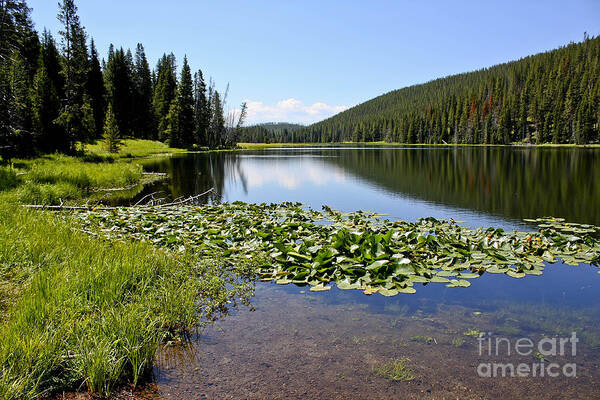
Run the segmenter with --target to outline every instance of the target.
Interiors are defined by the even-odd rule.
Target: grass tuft
[[[8,190],[13,188],[18,185],[18,179],[16,174],[13,168],[9,167],[0,167],[0,191]]]

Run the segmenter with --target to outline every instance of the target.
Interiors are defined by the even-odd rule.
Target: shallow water
[[[387,298],[379,295],[367,296],[358,291],[309,292],[307,287],[258,283],[252,303],[255,311],[243,307],[193,338],[189,344],[164,348],[159,353],[154,382],[139,395],[151,398],[258,398],[358,398],[362,399],[415,398],[600,398],[594,383],[600,380],[600,278],[596,267],[555,264],[546,268],[543,276],[518,279],[489,274],[473,281],[471,288],[447,288],[440,284],[419,288],[416,294]],[[299,201],[317,209],[325,204],[344,211],[367,210],[388,214],[390,218],[412,220],[426,216],[463,220],[465,225],[531,229],[522,219],[558,215],[574,222],[600,224],[600,164],[596,162],[600,151],[589,149],[351,147],[338,146],[187,155],[147,164],[147,170],[169,173],[170,181],[149,187],[145,193],[160,191],[170,199],[216,189],[204,202],[234,201],[259,202]],[[403,360],[415,378],[409,381],[393,381],[377,372],[379,367],[394,360]],[[497,367],[495,377],[481,377],[502,363],[507,372],[523,363],[520,377],[501,376],[503,371]],[[551,349],[554,337],[563,340],[563,352]],[[522,344],[530,340],[534,348],[521,347],[521,356],[514,348],[520,338]],[[579,342],[567,341],[575,333]]]

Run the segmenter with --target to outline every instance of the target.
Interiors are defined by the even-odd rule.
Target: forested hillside
[[[506,144],[516,142],[543,143],[582,143],[599,142],[600,85],[600,37],[590,38],[586,36],[583,42],[570,44],[561,48],[481,70],[448,77],[390,92],[308,127],[295,135],[295,140],[308,142],[373,141],[420,143],[475,143]]]
[[[242,128],[239,133],[238,142],[255,143],[268,143],[272,142],[279,143],[292,143],[298,141],[295,134],[304,127],[303,125],[290,123],[264,123]]]
[[[57,16],[62,25],[58,42],[48,30],[38,34],[30,17],[30,10],[24,0],[5,0],[0,2],[0,157],[6,161],[13,157],[55,152],[73,152],[77,143],[84,144],[104,136],[112,150],[118,147],[119,139],[123,137],[160,140],[174,147],[206,146],[212,148],[233,146],[244,112],[236,125],[234,115],[226,115],[224,96],[214,89],[214,84],[206,82],[200,69],[193,75],[186,57],[179,70],[173,53],[165,53],[152,71],[142,44],[138,44],[134,52],[111,46],[105,59],[101,59],[93,41],[80,21],[74,0],[60,0]]]

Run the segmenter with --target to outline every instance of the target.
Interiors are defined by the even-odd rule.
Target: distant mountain
[[[583,41],[515,61],[472,72],[460,74],[389,92],[296,132],[291,139],[297,142],[379,141],[413,143],[473,143],[506,144],[515,142],[544,143],[590,143],[599,141],[600,87],[600,37],[587,38]],[[281,140],[290,141],[289,134]],[[278,136],[269,139],[279,140]]]

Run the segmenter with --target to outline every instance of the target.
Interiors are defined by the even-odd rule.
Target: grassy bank
[[[8,205],[0,205],[0,313],[3,321],[0,330],[0,362],[3,367],[0,376],[0,399],[30,398],[60,390],[86,390],[98,394],[108,394],[115,385],[135,384],[151,370],[156,347],[165,337],[177,335],[205,321],[223,308],[231,298],[248,290],[249,284],[237,282],[218,267],[218,263],[201,262],[192,254],[175,255],[138,242],[109,242],[94,238],[71,228],[75,223],[44,212],[24,210]]]
[[[229,300],[250,291],[250,285],[234,278],[244,273],[243,266],[237,266],[235,271],[224,271],[218,263],[189,254],[175,255],[147,244],[104,240],[82,233],[69,217],[51,213],[21,209],[20,204],[45,204],[78,203],[99,198],[103,189],[123,188],[122,193],[133,196],[144,181],[140,158],[182,152],[158,142],[127,140],[117,155],[105,152],[101,143],[87,146],[86,154],[76,156],[50,155],[34,159],[14,160],[11,166],[0,166],[0,338],[0,399],[32,398],[61,391],[86,391],[105,396],[116,386],[135,384],[151,370],[156,346],[167,337],[173,339],[224,311]]]
[[[170,148],[163,143],[145,140],[126,140],[118,153],[108,153],[104,148],[104,143],[100,142],[88,146],[85,154],[75,156],[57,155],[48,155],[33,159],[14,160],[11,166],[0,167],[0,202],[52,205],[63,203],[75,203],[85,201],[93,201],[122,194],[117,191],[108,194],[106,189],[123,189],[127,196],[132,196],[141,190],[145,181],[151,179],[143,176],[142,165],[142,158],[183,152],[184,150]]]
[[[105,144],[101,141],[86,146],[86,150],[90,155],[107,159],[115,159],[134,158],[145,157],[178,153],[183,153],[187,151],[183,149],[172,148],[161,142],[149,140],[127,139],[122,141],[122,145],[117,153],[110,153],[106,151]]]

